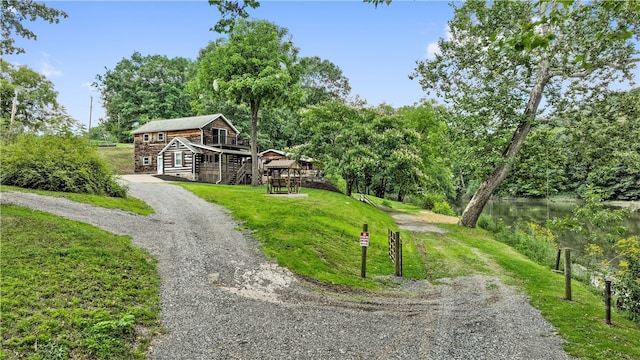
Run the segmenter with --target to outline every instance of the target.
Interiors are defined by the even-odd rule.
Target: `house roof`
[[[281,168],[285,169],[288,168],[299,169],[300,167],[297,161],[295,160],[274,160],[264,166],[270,169],[277,168]]]
[[[234,127],[232,123],[222,114],[214,114],[210,115],[206,115],[171,119],[151,121],[141,126],[132,132],[133,134],[148,133],[152,132],[169,131],[195,129],[200,129],[218,118],[222,118],[227,124],[232,129],[237,133],[239,133],[238,129]]]
[[[188,139],[181,137],[175,137],[159,152],[162,153],[169,148],[172,144],[176,142],[180,142],[188,148],[191,152],[196,153],[201,153],[201,151],[192,146],[196,144],[191,143]]]
[[[218,148],[194,143],[191,143],[191,146],[196,148],[203,149],[220,153],[244,156],[251,156],[251,152],[250,151],[242,150],[235,150]]]
[[[287,156],[291,155],[290,153],[286,153],[283,151],[278,150],[274,149],[270,149],[263,151],[258,154],[263,155],[270,152],[273,152],[283,156]]]

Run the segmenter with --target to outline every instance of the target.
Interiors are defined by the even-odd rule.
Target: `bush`
[[[95,148],[90,145],[88,141],[78,137],[71,137],[23,135],[14,143],[4,146],[1,156],[0,184],[33,189],[77,193],[82,193],[120,197],[126,197],[126,188],[116,182],[107,164],[98,154]]]
[[[520,223],[513,226],[505,226],[502,220],[495,222],[488,216],[483,214],[478,219],[477,226],[496,234],[496,239],[512,247],[522,254],[534,261],[542,265],[549,265],[554,261],[557,248],[554,235],[549,229],[534,223],[526,223],[523,227]]]
[[[635,322],[640,323],[640,237],[636,236],[632,236],[619,241],[613,246],[621,258],[618,271],[616,275],[616,280],[614,283],[614,289],[619,295],[618,302],[618,306],[628,312],[628,317]]]
[[[554,262],[557,247],[553,233],[547,228],[534,223],[526,223],[524,226],[519,224],[513,227],[507,227],[503,229],[497,234],[496,239],[512,247],[522,254],[541,265],[548,265]]]
[[[481,228],[494,233],[498,233],[504,231],[506,228],[502,219],[499,219],[498,222],[494,222],[490,215],[481,214],[477,222],[477,226]]]
[[[432,211],[438,214],[448,215],[450,216],[454,216],[457,214],[456,213],[450,205],[445,201],[439,201],[434,204]]]

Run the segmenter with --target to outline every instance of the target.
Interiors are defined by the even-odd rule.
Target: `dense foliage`
[[[37,35],[27,28],[24,24],[24,20],[35,21],[39,18],[50,23],[59,23],[60,19],[69,17],[65,12],[48,6],[44,2],[27,0],[2,0],[0,9],[2,37],[0,41],[0,55],[20,54],[25,52],[24,48],[15,45],[15,40],[13,35],[27,39],[37,40]]]
[[[185,89],[186,84],[190,78],[189,74],[191,60],[181,57],[171,58],[161,55],[150,55],[144,56],[138,52],[134,52],[130,59],[123,59],[117,63],[114,69],[107,69],[105,75],[97,75],[95,85],[99,90],[105,107],[107,118],[103,120],[103,126],[121,142],[132,142],[130,131],[150,120],[185,117],[194,115],[190,106],[191,99]]]
[[[126,188],[116,182],[112,174],[111,170],[87,140],[78,137],[68,136],[64,137],[49,135],[44,136],[24,135],[18,138],[16,142],[4,146],[0,156],[1,161],[0,183],[4,185],[11,185],[25,188],[76,193],[83,193],[121,197],[126,197]]]
[[[590,185],[598,186],[603,192],[602,196],[606,200],[640,200],[640,131],[640,88],[629,91],[613,93],[601,100],[583,103],[579,108],[565,113],[562,120],[554,127],[547,125],[535,129],[525,144],[512,173],[498,190],[499,195],[531,197],[543,197],[547,195],[574,193],[581,193]]]
[[[477,167],[484,173],[484,177],[462,215],[460,224],[473,228],[486,202],[508,174],[530,130],[539,123],[538,116],[542,109],[541,105],[551,111],[558,111],[573,107],[581,100],[595,97],[607,91],[611,82],[632,80],[635,66],[636,40],[640,39],[640,3],[631,1],[624,2],[602,1],[583,2],[573,1],[467,1],[454,9],[454,18],[448,22],[449,35],[438,42],[439,50],[434,58],[419,62],[414,75],[426,91],[433,91],[448,101],[456,113],[454,127],[465,147],[474,148],[472,153],[481,165]]]
[[[356,191],[374,194],[382,199],[388,193],[394,194],[399,201],[403,201],[409,195],[420,198],[430,193],[441,194],[442,198],[432,202],[429,208],[447,197],[453,197],[453,185],[447,156],[443,156],[447,148],[447,129],[443,119],[443,112],[439,111],[439,107],[426,103],[397,110],[389,106],[367,107],[362,104],[346,104],[339,102],[330,102],[308,108],[304,113],[302,125],[310,134],[309,141],[298,150],[301,154],[313,157],[329,174],[337,174],[345,181],[347,196]]]

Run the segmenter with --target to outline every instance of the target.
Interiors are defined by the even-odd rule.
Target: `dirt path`
[[[435,286],[425,281],[406,281],[395,294],[384,297],[360,293],[329,295],[300,280],[262,255],[256,242],[237,230],[237,225],[223,208],[206,202],[177,186],[160,183],[131,182],[138,178],[129,178],[131,195],[146,201],[157,213],[147,217],[75,203],[65,199],[46,197],[25,193],[2,193],[1,201],[34,208],[92,224],[115,233],[132,235],[134,245],[148,250],[159,260],[158,267],[162,282],[161,290],[162,322],[168,333],[155,339],[149,355],[150,359],[564,359],[569,357],[561,350],[562,341],[554,330],[528,302],[527,298],[504,285],[496,278],[481,276],[443,280],[444,284]]]

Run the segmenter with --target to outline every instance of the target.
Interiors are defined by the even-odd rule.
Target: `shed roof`
[[[282,169],[290,168],[295,169],[299,169],[300,167],[299,163],[295,160],[274,160],[269,163],[265,165],[266,168],[271,169],[277,168]]]
[[[185,130],[192,129],[200,129],[215,120],[221,117],[237,134],[239,132],[228,119],[221,114],[213,114],[211,115],[207,115],[161,120],[157,120],[151,121],[141,126],[132,132],[134,134],[154,132],[165,131]]]
[[[224,154],[228,154],[244,156],[251,156],[251,152],[246,150],[239,150],[225,149],[214,147],[199,144],[193,143],[191,143],[191,146],[196,148],[203,149],[220,153]]]
[[[263,155],[270,152],[273,152],[280,155],[284,156],[288,156],[292,155],[291,153],[287,153],[283,151],[274,149],[269,149],[264,151],[263,151],[259,153],[259,155]]]

